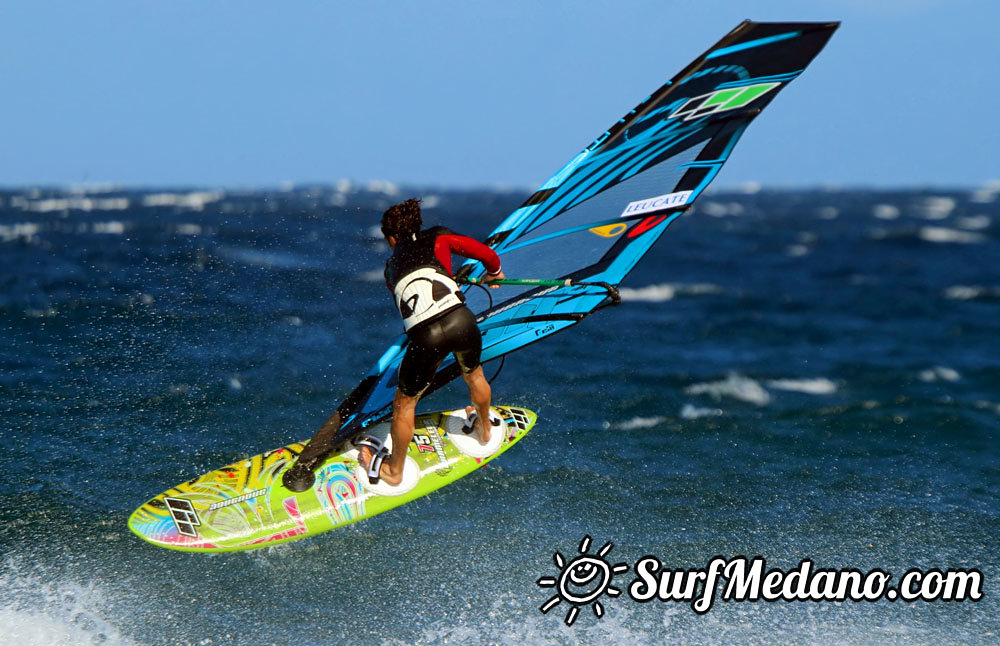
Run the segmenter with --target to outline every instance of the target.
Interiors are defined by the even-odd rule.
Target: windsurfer
[[[393,451],[381,464],[377,477],[392,486],[402,481],[406,453],[414,431],[415,408],[420,397],[430,385],[439,366],[449,353],[453,354],[469,389],[472,406],[466,408],[470,418],[475,417],[475,429],[482,443],[490,441],[490,416],[491,388],[480,363],[482,340],[474,314],[465,306],[464,297],[452,275],[451,254],[482,261],[488,273],[482,278],[485,283],[504,278],[498,255],[489,247],[471,238],[457,234],[444,227],[423,228],[419,199],[409,199],[386,209],[381,221],[381,231],[393,253],[386,263],[385,278],[401,316],[409,341],[399,372],[398,383],[393,402],[393,416],[390,428]],[[360,448],[360,462],[366,470],[376,455],[368,445]]]

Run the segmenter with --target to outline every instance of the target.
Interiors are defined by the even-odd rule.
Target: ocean
[[[673,225],[622,285],[622,304],[487,367],[497,403],[525,406],[540,414],[534,431],[494,463],[433,495],[364,522],[309,539],[253,552],[216,555],[176,553],[141,542],[125,526],[131,511],[155,494],[206,471],[311,435],[402,329],[381,276],[388,249],[378,236],[378,216],[387,205],[415,195],[424,198],[425,224],[441,224],[481,239],[529,194],[519,190],[448,190],[344,183],[263,190],[136,190],[112,186],[0,190],[0,643],[22,646],[58,644],[816,644],[995,644],[1000,638],[1000,354],[1000,185],[951,190],[739,190],[710,192]],[[671,569],[704,569],[712,558],[763,557],[770,569],[793,570],[806,558],[818,568],[884,570],[897,581],[909,570],[976,570],[984,576],[979,601],[723,601],[698,614],[686,600],[637,601],[629,596],[637,562],[650,555]],[[598,550],[627,568],[596,604],[583,604],[569,626],[568,599],[541,613],[554,591],[538,580],[561,575],[558,562]],[[455,383],[422,401],[420,411],[456,408],[469,396]]]

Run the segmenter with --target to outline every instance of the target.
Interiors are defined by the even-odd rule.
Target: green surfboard
[[[239,551],[260,548],[319,534],[381,513],[428,494],[487,464],[523,437],[535,425],[537,414],[521,407],[495,407],[505,426],[493,428],[490,442],[482,444],[476,435],[467,431],[465,410],[443,411],[417,416],[414,437],[408,449],[402,483],[393,487],[381,481],[373,485],[359,464],[357,447],[350,443],[316,469],[313,487],[298,494],[282,486],[282,477],[306,444],[301,441],[216,470],[172,488],[143,504],[129,517],[128,527],[141,538],[160,547],[184,551],[203,552]],[[386,442],[390,436],[387,421],[365,430],[362,434]]]

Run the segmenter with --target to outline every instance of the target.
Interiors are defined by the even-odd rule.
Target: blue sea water
[[[1000,634],[1000,356],[1000,209],[996,190],[754,191],[709,193],[670,229],[622,286],[623,304],[509,358],[494,381],[495,401],[526,406],[541,416],[534,431],[492,465],[427,498],[340,531],[256,552],[216,555],[176,553],[150,546],[128,532],[127,515],[150,496],[208,470],[312,434],[401,329],[380,274],[388,250],[377,236],[378,215],[387,205],[415,194],[425,198],[425,220],[481,238],[527,196],[522,192],[433,190],[344,184],[269,191],[0,190],[0,642],[16,644],[241,644],[888,643],[909,644],[996,643]],[[605,597],[600,619],[586,606],[571,627],[564,624],[566,604],[539,612],[552,593],[535,582],[558,573],[554,552],[571,557],[588,534],[596,547],[613,542],[609,560],[631,564],[649,554],[673,568],[703,568],[713,556],[764,556],[769,567],[794,568],[806,557],[825,568],[885,569],[897,577],[910,568],[976,568],[984,572],[984,598],[977,602],[720,602],[702,616],[683,603]],[[462,406],[468,394],[456,384],[426,399],[424,411]],[[615,580],[625,590],[633,574]]]

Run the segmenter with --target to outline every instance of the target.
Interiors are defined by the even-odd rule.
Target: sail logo
[[[620,215],[620,217],[628,217],[681,206],[685,205],[691,199],[692,191],[683,191],[679,192],[671,193],[629,203]]]
[[[709,115],[742,108],[781,85],[781,83],[770,82],[741,87],[719,89],[713,92],[689,99],[679,108],[672,113],[669,118],[683,117],[684,122]]]

